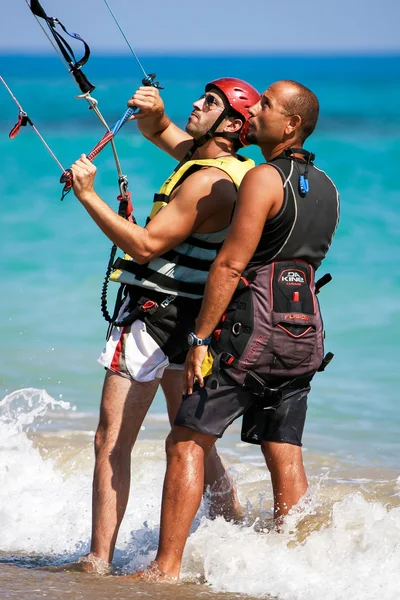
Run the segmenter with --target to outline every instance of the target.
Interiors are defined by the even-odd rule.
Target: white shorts
[[[147,332],[146,324],[140,320],[135,320],[133,324],[127,327],[113,327],[111,335],[98,361],[102,365],[112,371],[133,379],[139,382],[145,382],[152,381],[157,378],[161,379],[165,369],[172,369],[183,370],[184,365],[171,363],[154,339]]]

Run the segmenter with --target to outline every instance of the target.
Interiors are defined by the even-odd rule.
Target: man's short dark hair
[[[302,123],[299,130],[299,134],[303,142],[309,137],[314,130],[318,120],[319,112],[319,103],[317,97],[311,90],[299,83],[291,80],[285,80],[284,83],[289,84],[294,88],[295,92],[289,100],[285,102],[284,107],[287,111],[288,115],[298,114],[302,118]]]

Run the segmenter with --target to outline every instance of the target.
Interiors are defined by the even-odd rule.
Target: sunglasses
[[[209,94],[202,94],[204,95],[200,96],[200,99],[204,99],[205,104],[209,107],[216,106],[218,106],[219,108],[223,108],[221,107],[220,107],[217,100],[213,95]]]

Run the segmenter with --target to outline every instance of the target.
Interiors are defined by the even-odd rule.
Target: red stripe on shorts
[[[115,350],[112,361],[110,365],[110,369],[118,373],[120,373],[120,360],[123,347],[124,336],[128,328],[129,327],[124,327],[121,333],[121,335],[116,347]]]

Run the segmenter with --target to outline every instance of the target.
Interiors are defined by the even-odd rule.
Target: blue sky
[[[131,0],[108,0],[136,51],[172,54],[205,52],[209,54],[272,53],[335,53],[400,53],[400,36],[398,30],[400,15],[400,0],[302,0],[240,0],[216,0],[195,2],[188,0],[150,0],[138,2]],[[82,34],[95,52],[125,53],[127,48],[108,12],[103,0],[41,0],[48,15],[57,17],[71,29]],[[0,27],[0,53],[51,53],[52,49],[23,0],[1,0],[2,16]]]

